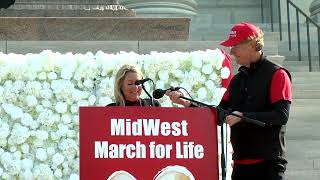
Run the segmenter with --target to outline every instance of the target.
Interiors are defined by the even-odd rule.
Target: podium
[[[153,107],[80,107],[80,179],[85,180],[89,179],[104,180],[117,171],[125,171],[129,173],[137,179],[152,180],[163,168],[177,166],[185,168],[195,179],[200,180],[208,179],[217,180],[219,179],[217,127],[217,113],[215,109],[203,108],[175,108]]]

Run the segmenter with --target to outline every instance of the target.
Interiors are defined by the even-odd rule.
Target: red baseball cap
[[[248,39],[250,37],[257,37],[261,32],[261,30],[259,28],[252,24],[247,22],[241,22],[243,23],[239,23],[233,26],[229,35],[229,38],[226,40],[220,43],[220,45],[228,47],[234,46],[238,44],[244,40]]]

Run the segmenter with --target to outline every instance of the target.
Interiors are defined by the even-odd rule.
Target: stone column
[[[165,0],[119,0],[119,3],[129,9],[133,9],[136,10],[137,15],[146,16],[167,16],[169,17],[173,15],[176,17],[179,16],[186,16],[188,17],[196,15],[196,12],[197,4],[196,0],[169,0],[171,1]]]
[[[320,0],[314,0],[310,5],[309,9],[311,18],[319,24],[320,22]]]

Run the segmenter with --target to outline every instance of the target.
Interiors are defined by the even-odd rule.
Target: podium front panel
[[[97,180],[108,179],[114,172],[121,171],[126,171],[139,180],[151,180],[164,168],[170,169],[175,172],[180,172],[181,168],[198,180],[218,179],[218,155],[217,150],[218,146],[217,135],[217,114],[214,109],[202,108],[175,108],[153,107],[80,107],[80,180],[89,180],[93,179]]]

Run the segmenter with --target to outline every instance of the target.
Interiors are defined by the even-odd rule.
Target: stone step
[[[319,180],[320,178],[320,170],[291,170],[289,168],[287,172],[286,170],[286,179],[291,180]],[[303,166],[302,164],[301,166]]]
[[[285,56],[286,61],[291,62],[291,61],[296,62],[303,62],[307,65],[309,61],[309,59],[308,55],[301,55],[301,60],[299,60],[299,56],[298,53],[294,52],[293,52],[289,55],[280,52],[279,54],[283,54],[281,55]],[[320,64],[319,63],[319,56],[315,55],[311,55],[310,58],[311,62],[316,65]]]
[[[296,108],[301,107],[313,108],[320,109],[319,104],[320,106],[320,99],[293,99],[292,102],[291,108],[298,107]],[[320,112],[319,113],[320,115]]]
[[[293,98],[302,99],[311,99],[315,98],[319,99],[320,97],[320,89],[308,90],[310,89],[299,89],[297,90],[293,89]]]
[[[306,78],[301,78],[303,77],[299,78],[293,77],[292,80],[292,84],[303,84],[301,85],[308,84],[320,84],[320,78],[318,77],[308,79]]]
[[[293,72],[291,73],[292,77],[299,78],[316,78],[320,77],[320,72]]]
[[[286,141],[287,149],[286,154],[289,161],[288,167],[291,169],[302,170],[312,170],[316,169],[320,170],[320,151],[318,151],[318,148],[320,148],[320,140],[314,140],[310,139],[302,140],[297,140],[287,139]],[[303,163],[304,165],[303,167],[302,165],[298,163]]]
[[[304,69],[302,68],[307,68],[307,72],[309,69],[309,61],[306,60],[302,61],[291,61],[287,60],[287,57],[284,58],[286,58],[284,62],[283,61],[283,66],[287,68],[288,69],[292,69],[292,70],[301,68]],[[319,62],[314,60],[312,60],[310,61],[311,67],[312,70],[316,70],[319,69]]]
[[[287,139],[292,140],[318,140],[320,146],[320,133],[318,132],[320,127],[319,116],[320,118],[320,106],[315,103],[319,102],[320,97],[318,100],[313,100],[313,99],[308,101],[308,99],[304,98],[304,99],[299,101],[301,102],[297,104],[294,102],[298,99],[292,99],[294,100],[290,109],[290,113],[289,120],[287,126]],[[310,105],[304,105],[308,103],[309,101]]]
[[[300,84],[293,83],[292,86],[293,91],[308,90],[320,90],[320,83],[319,81],[317,82],[312,82]]]
[[[291,52],[289,49],[289,42],[287,41],[282,41],[278,43],[279,52],[283,55],[289,56],[298,56],[298,41],[294,41],[294,39],[291,43]],[[310,52],[311,56],[319,56],[318,45],[318,41],[314,39],[311,41],[310,42]],[[301,41],[300,43],[301,51],[301,55],[307,57],[308,55],[308,45],[307,41]]]

